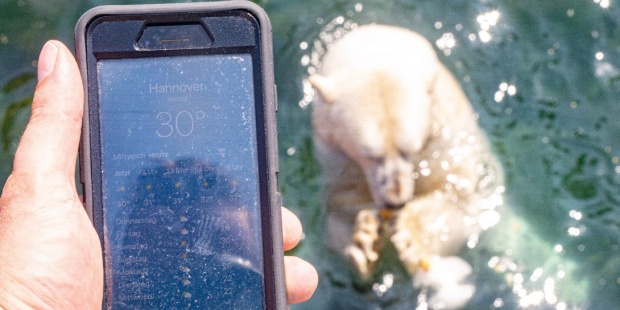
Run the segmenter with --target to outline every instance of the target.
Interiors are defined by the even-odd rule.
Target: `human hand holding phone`
[[[83,108],[83,86],[76,63],[68,49],[60,41],[47,42],[42,51],[38,62],[39,80],[33,101],[31,118],[15,155],[13,172],[9,177],[0,198],[0,309],[100,309],[103,296],[103,266],[99,239],[76,191],[74,179]],[[284,257],[287,299],[290,304],[301,302],[309,298],[314,291],[318,280],[316,270],[310,264],[295,257]],[[288,249],[297,243],[301,235],[301,226],[295,216],[284,210],[283,215],[283,230],[284,248]]]

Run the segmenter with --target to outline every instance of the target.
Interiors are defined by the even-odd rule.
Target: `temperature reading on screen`
[[[194,131],[196,123],[204,119],[205,115],[205,111],[198,111],[194,113],[187,111],[181,111],[174,113],[164,111],[158,113],[155,117],[159,123],[159,127],[155,132],[158,137],[165,138],[175,135],[181,136],[183,137],[190,136]]]

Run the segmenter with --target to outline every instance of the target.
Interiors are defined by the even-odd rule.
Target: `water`
[[[479,121],[504,169],[506,177],[506,204],[501,208],[502,220],[496,227],[482,235],[476,247],[459,253],[475,268],[472,280],[478,289],[466,309],[620,309],[620,134],[620,2],[616,0],[477,0],[309,1],[268,0],[260,3],[270,15],[274,30],[274,49],[279,100],[279,129],[281,185],[285,205],[299,215],[305,227],[305,239],[293,252],[317,265],[321,280],[316,295],[308,302],[291,308],[296,309],[415,309],[426,293],[413,289],[410,278],[394,257],[393,248],[385,249],[374,284],[362,283],[351,274],[344,260],[327,250],[322,242],[323,218],[319,178],[320,169],[313,156],[310,124],[311,96],[303,82],[310,70],[320,64],[320,57],[330,38],[354,24],[381,23],[403,26],[419,32],[435,44],[443,62],[458,79],[480,117]],[[4,182],[10,170],[12,155],[28,116],[28,104],[36,82],[34,75],[38,50],[48,38],[57,37],[69,45],[72,41],[72,28],[81,12],[95,5],[122,1],[70,1],[0,0],[0,185]]]

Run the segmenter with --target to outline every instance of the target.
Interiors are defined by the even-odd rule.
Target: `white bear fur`
[[[429,272],[443,265],[427,266],[441,256],[447,265],[459,260],[446,259],[458,252],[468,239],[494,223],[479,223],[480,213],[492,212],[496,205],[493,196],[501,186],[501,173],[476,122],[476,117],[467,98],[452,75],[440,62],[431,44],[421,36],[409,30],[390,26],[368,25],[353,30],[331,46],[323,58],[320,72],[308,78],[316,91],[313,110],[313,125],[316,154],[322,166],[327,210],[327,228],[329,245],[349,258],[362,276],[368,277],[372,272],[385,236],[393,243],[403,264],[413,274],[419,271]],[[454,289],[466,275],[450,281],[449,288]],[[440,292],[439,281],[433,277],[432,287]]]

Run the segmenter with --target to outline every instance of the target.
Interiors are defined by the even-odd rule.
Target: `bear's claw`
[[[355,221],[354,232],[352,238],[352,244],[345,249],[345,255],[351,260],[355,267],[363,277],[368,277],[374,264],[379,259],[378,249],[380,248],[379,241],[379,231],[381,223],[375,211],[371,210],[363,210],[358,213]]]

